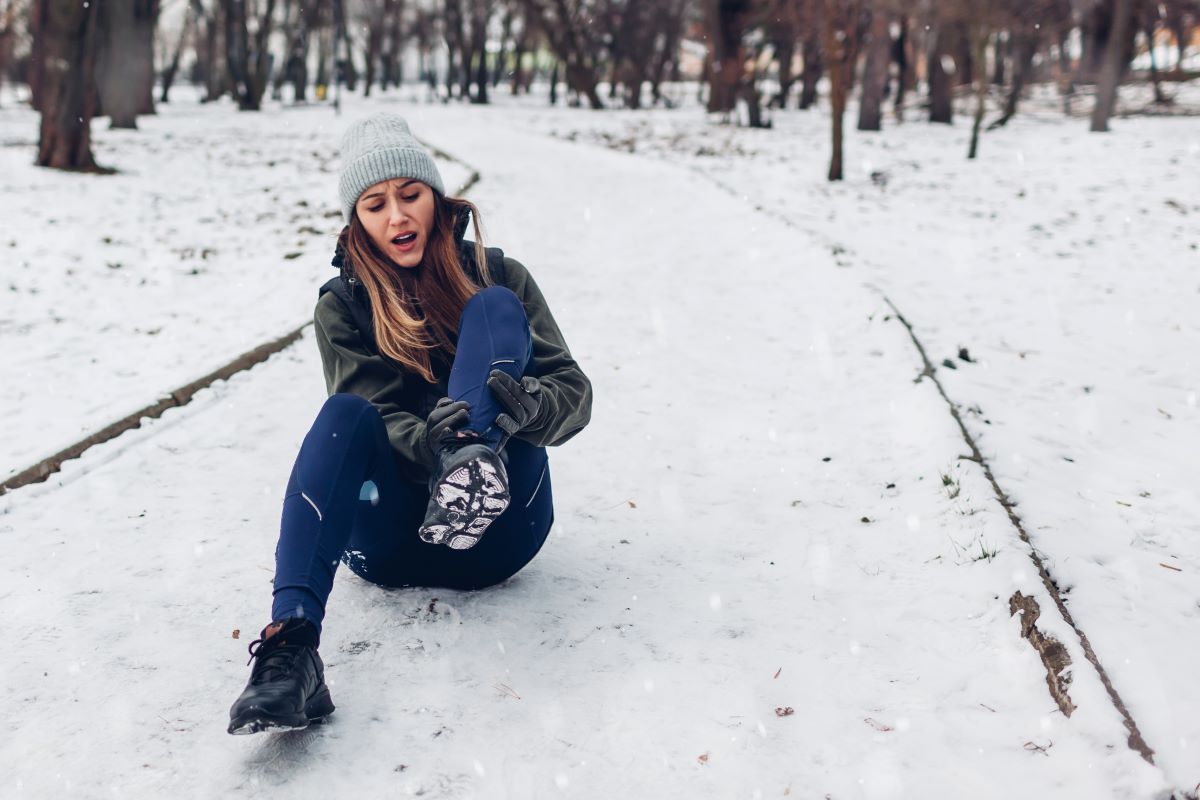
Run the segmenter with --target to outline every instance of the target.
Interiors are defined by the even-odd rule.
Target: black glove
[[[469,404],[465,401],[453,401],[448,397],[443,397],[436,405],[427,418],[423,442],[427,450],[432,454],[436,455],[443,439],[460,428],[467,422],[469,413]]]
[[[536,377],[526,376],[518,382],[506,373],[498,369],[492,369],[486,384],[497,400],[506,409],[496,417],[496,425],[510,436],[520,431],[535,427],[538,422],[538,414],[542,407],[541,386]]]

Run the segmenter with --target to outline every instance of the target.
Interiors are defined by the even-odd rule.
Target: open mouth
[[[406,233],[393,238],[392,243],[403,246],[404,245],[410,244],[416,239],[417,235],[416,233]]]

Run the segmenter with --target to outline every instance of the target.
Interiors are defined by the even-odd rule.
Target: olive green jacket
[[[428,383],[424,378],[377,354],[373,346],[366,346],[350,311],[332,291],[319,298],[314,313],[315,330],[328,393],[353,393],[370,401],[379,411],[385,423],[392,448],[404,473],[413,480],[424,481],[434,464],[434,455],[425,443],[426,415],[436,400],[447,395],[448,364],[435,364],[436,385]],[[559,446],[579,432],[591,419],[592,385],[572,356],[540,289],[525,267],[515,259],[504,257],[505,285],[521,299],[529,320],[532,337],[532,355],[525,374],[537,377],[541,385],[542,408],[538,415],[543,422],[533,429],[521,431],[515,436],[536,446]]]

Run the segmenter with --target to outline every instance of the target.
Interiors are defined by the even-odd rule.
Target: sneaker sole
[[[423,541],[434,544],[445,544],[453,549],[464,550],[475,546],[491,523],[507,509],[510,499],[504,467],[498,456],[491,454],[490,458],[479,457],[466,462],[448,473],[433,487],[425,520],[419,532]]]
[[[307,728],[310,724],[324,721],[335,710],[328,688],[323,686],[307,704],[303,713],[292,715],[274,715],[252,706],[230,722],[227,730],[229,734],[242,735],[273,731],[298,730]]]

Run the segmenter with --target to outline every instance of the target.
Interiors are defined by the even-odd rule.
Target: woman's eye
[[[376,212],[380,211],[383,207],[383,205],[379,205],[374,207],[368,208],[368,211],[373,213]]]
[[[402,198],[406,201],[411,202],[419,198],[420,194],[417,193],[412,195],[404,197]]]

